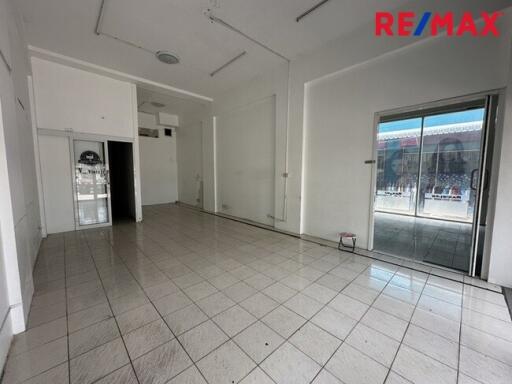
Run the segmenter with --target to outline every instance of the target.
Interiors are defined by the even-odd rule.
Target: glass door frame
[[[406,118],[416,116],[422,116],[422,134],[424,126],[423,122],[425,115],[428,115],[430,110],[435,111],[436,114],[445,112],[450,112],[456,110],[458,105],[471,105],[471,103],[485,102],[484,124],[482,128],[480,168],[483,172],[479,172],[477,184],[478,185],[475,206],[475,212],[472,224],[472,241],[470,253],[469,267],[468,276],[475,276],[475,269],[479,236],[478,231],[481,218],[480,215],[482,200],[482,188],[487,181],[485,175],[485,161],[487,157],[487,141],[489,133],[489,109],[496,106],[490,104],[490,100],[496,97],[502,99],[503,91],[500,89],[472,94],[467,96],[448,99],[412,106],[394,109],[375,113],[374,118],[373,141],[372,159],[365,162],[367,164],[371,164],[370,207],[369,214],[368,242],[367,246],[370,251],[374,251],[375,219],[375,201],[377,190],[377,179],[378,139],[379,125],[383,119],[389,121],[395,116],[399,118]],[[420,160],[418,176],[418,180],[421,176],[421,169],[423,146],[423,133],[422,135],[419,155]],[[418,198],[415,205],[415,215],[418,210]],[[413,215],[405,215],[409,217],[413,217]],[[486,254],[483,257],[485,262]]]
[[[108,148],[108,141],[106,138],[99,136],[92,136],[88,135],[83,137],[81,135],[73,136],[75,135],[69,137],[70,143],[70,155],[72,167],[72,178],[73,196],[74,206],[75,230],[89,229],[112,226],[111,190],[110,189],[110,172]],[[80,225],[78,193],[76,182],[77,177],[76,170],[75,158],[74,141],[87,141],[101,143],[103,144],[104,161],[107,174],[107,182],[106,186],[107,198],[108,220],[104,223]]]
[[[110,172],[110,166],[108,160],[108,141],[114,141],[131,143],[134,147],[134,152],[136,143],[134,139],[122,137],[103,135],[80,133],[74,132],[70,129],[65,130],[48,128],[37,128],[38,134],[43,135],[58,136],[67,137],[69,146],[69,160],[71,168],[72,179],[68,181],[71,183],[73,196],[73,215],[75,223],[75,230],[82,230],[103,227],[112,226],[111,198],[110,189],[110,185],[108,185],[108,199],[109,219],[108,223],[95,224],[80,226],[78,223],[77,201],[76,186],[75,180],[76,174],[74,156],[74,140],[78,140],[103,142],[105,150],[105,159],[108,172]],[[136,207],[137,205],[137,194],[135,191],[135,195]]]

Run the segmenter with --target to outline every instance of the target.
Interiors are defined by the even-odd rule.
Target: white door
[[[57,233],[75,230],[75,222],[73,202],[72,174],[70,156],[69,138],[64,136],[39,135],[40,160],[44,199],[44,204],[47,233]]]

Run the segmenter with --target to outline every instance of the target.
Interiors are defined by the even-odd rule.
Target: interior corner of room
[[[511,65],[512,9],[507,1],[486,1],[489,10],[502,10],[499,37],[446,36],[376,40],[373,34],[373,6],[354,1],[354,17],[339,18],[345,2],[323,4],[316,14],[285,18],[291,8],[298,16],[308,2],[264,2],[280,11],[270,17],[252,1],[247,11],[210,1],[194,0],[189,8],[183,4],[113,0],[90,2],[0,0],[0,295],[0,341],[0,364],[4,364],[12,336],[27,329],[34,289],[48,282],[33,279],[37,256],[52,248],[52,235],[91,230],[112,237],[125,226],[144,229],[144,212],[153,214],[170,205],[231,219],[336,247],[341,231],[354,233],[358,254],[467,281],[473,279],[512,288],[512,172],[512,69]],[[389,9],[423,9],[429,2],[400,2]],[[481,3],[453,4],[456,12],[481,10]]]

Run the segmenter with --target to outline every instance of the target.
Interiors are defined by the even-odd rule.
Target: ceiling
[[[272,53],[237,33],[209,20],[204,13],[209,9],[217,17],[289,59],[311,52],[337,39],[351,39],[362,30],[372,29],[375,11],[380,10],[416,7],[416,11],[432,10],[432,0],[331,0],[297,23],[295,18],[316,4],[321,0],[106,0],[101,25],[101,32],[132,43],[128,44],[103,35],[94,34],[102,0],[15,0],[24,21],[28,44],[63,55],[208,97],[215,97],[273,67],[286,64],[286,60]],[[435,3],[437,11],[490,11],[510,5],[510,0],[454,0]],[[159,50],[169,50],[180,56],[181,64],[167,65],[158,61],[153,53]],[[246,55],[212,77],[210,73],[244,51]]]
[[[250,36],[290,59],[315,49],[370,23],[376,9],[394,8],[403,4],[405,0],[387,1],[385,7],[382,0],[332,0],[298,23],[294,19],[303,12],[319,2],[318,0],[107,0],[100,31],[131,42],[144,48],[140,49],[103,35],[97,36],[94,31],[102,0],[16,0],[25,24],[28,44],[99,65],[203,95],[213,97],[270,68],[287,62],[236,33],[208,20],[204,14],[205,10],[211,8],[214,15],[224,20]],[[181,60],[181,64],[170,66],[159,62],[151,53],[147,51],[168,50],[177,54]],[[212,78],[209,74],[213,71],[243,51],[248,53]]]
[[[200,108],[207,108],[208,101],[200,101],[186,97],[179,97],[157,92],[140,87],[137,87],[137,99],[138,111],[152,114],[156,114],[159,112],[163,112],[180,116],[180,120],[185,120],[190,113],[192,113]],[[157,107],[151,104],[153,101],[165,105],[162,107]]]

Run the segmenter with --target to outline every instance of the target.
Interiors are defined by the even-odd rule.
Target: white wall
[[[33,57],[32,62],[37,122],[37,127],[46,129],[69,130],[76,132],[105,135],[134,138],[131,104],[131,83],[118,80]]]
[[[271,96],[264,99],[236,109],[225,112],[217,116],[215,137],[216,153],[217,208],[219,212],[273,226],[274,220],[267,215],[274,215],[275,169],[275,141],[276,137],[275,122],[275,97]]]
[[[203,206],[203,173],[202,166],[203,161],[202,156],[203,146],[202,142],[203,128],[203,121],[195,121],[180,127],[177,134],[178,146],[178,175],[179,201],[191,205],[201,207]]]
[[[142,204],[146,205],[170,203],[175,203],[178,199],[178,186],[177,165],[176,142],[176,129],[172,129],[173,136],[169,137],[164,135],[164,127],[156,124],[156,115],[139,112],[139,127],[141,127],[159,130],[159,138],[143,137],[139,137],[139,142],[141,169],[141,182]]]
[[[497,194],[495,205],[494,222],[492,228],[491,250],[488,276],[488,280],[494,283],[504,285],[512,288],[512,241],[511,237],[512,221],[512,200],[510,197],[512,189],[512,152],[510,149],[512,146],[512,59],[508,66],[510,72],[507,87],[505,112],[502,136],[501,139],[501,155],[499,158],[499,166],[497,190]]]
[[[177,147],[178,169],[178,191],[179,201],[187,204],[207,209],[212,210],[212,200],[211,198],[214,194],[212,168],[209,167],[213,160],[213,154],[210,149],[212,145],[211,141],[204,143],[206,137],[212,138],[211,132],[212,128],[212,123],[211,106],[208,104],[197,104],[180,117],[180,126],[176,131]],[[208,196],[208,203],[203,199],[203,195]],[[202,176],[206,174],[206,181]],[[204,173],[203,169],[210,170]]]
[[[5,323],[0,330],[0,367],[4,366],[8,353],[12,337],[13,332],[11,322],[11,317],[9,314],[9,306],[10,306],[7,293],[8,287],[7,282],[5,278],[6,270],[4,263],[4,256],[2,247],[1,234],[0,230],[0,276],[2,276],[0,283],[0,317],[3,321],[4,317],[6,319]]]
[[[5,315],[10,307],[10,314],[0,332],[0,367],[3,366],[5,354],[13,333],[24,331],[33,292],[32,270],[41,240],[37,186],[27,78],[29,74],[29,63],[20,18],[10,0],[0,0],[0,47],[13,70],[10,74],[0,61],[0,228],[2,264],[3,268],[0,272],[0,280],[4,281],[0,287],[0,314]]]
[[[49,234],[71,231],[75,230],[75,225],[74,204],[72,182],[72,172],[70,158],[69,138],[65,136],[47,135],[39,135],[38,140],[40,157],[43,200],[45,215],[46,232]]]
[[[40,130],[66,131],[65,134],[77,138],[86,138],[102,140],[117,140],[133,142],[133,150],[136,215],[137,222],[142,220],[138,132],[137,101],[135,84],[114,79],[64,65],[32,57],[34,109],[36,128]],[[75,218],[72,210],[67,209],[69,217],[61,223],[54,223],[54,228],[68,228],[70,223]],[[51,154],[43,152],[49,148],[38,147],[41,160]],[[64,183],[73,183],[60,178],[62,185],[57,188],[63,191],[69,189]],[[42,180],[42,185],[48,184],[48,180]],[[44,206],[51,204],[46,200]],[[38,166],[41,166],[38,158]]]
[[[455,42],[448,38],[437,38],[419,44],[396,53],[311,83],[306,88],[305,104],[304,205],[304,233],[336,241],[339,230],[347,230],[357,233],[361,246],[367,245],[369,231],[371,166],[365,165],[363,161],[373,158],[373,141],[374,117],[376,112],[449,98],[502,87],[506,85],[508,46],[508,39],[488,39],[458,38]]]
[[[284,207],[285,181],[283,174],[287,170],[286,166],[288,159],[286,136],[287,126],[287,106],[288,64],[283,64],[272,71],[255,77],[252,81],[215,98],[213,105],[213,113],[216,117],[216,145],[217,158],[227,155],[222,152],[230,149],[227,142],[223,143],[223,117],[233,114],[240,120],[238,127],[240,137],[253,135],[255,130],[258,131],[260,123],[264,132],[262,139],[257,138],[252,139],[254,143],[251,149],[261,151],[261,156],[266,156],[269,161],[265,166],[266,187],[258,191],[258,197],[256,201],[266,202],[252,205],[246,197],[244,190],[239,190],[232,182],[225,186],[222,177],[222,163],[217,164],[217,190],[230,192],[232,201],[238,199],[238,205],[247,204],[252,219],[266,224],[273,225],[278,228],[298,233],[298,225],[294,229],[293,220],[287,220],[289,210]],[[241,168],[245,169],[248,175],[256,175],[257,169],[261,167],[260,160],[256,154],[251,157],[243,156],[238,161]],[[260,121],[253,115],[255,108],[264,106],[267,102],[267,111],[260,115]],[[216,196],[217,210],[222,211],[222,196]],[[271,167],[274,174],[272,182],[268,177]],[[225,212],[239,217],[241,210],[237,212]],[[267,217],[269,213],[278,219],[273,221]],[[273,100],[273,111],[270,111],[269,100]],[[257,182],[257,177],[251,177],[251,183]],[[270,130],[274,131],[273,137],[270,137]],[[230,139],[229,135],[225,137],[226,141]],[[241,151],[235,147],[232,151]],[[237,145],[236,140],[232,144]],[[272,154],[269,147],[272,147]],[[212,147],[210,143],[207,147]]]

